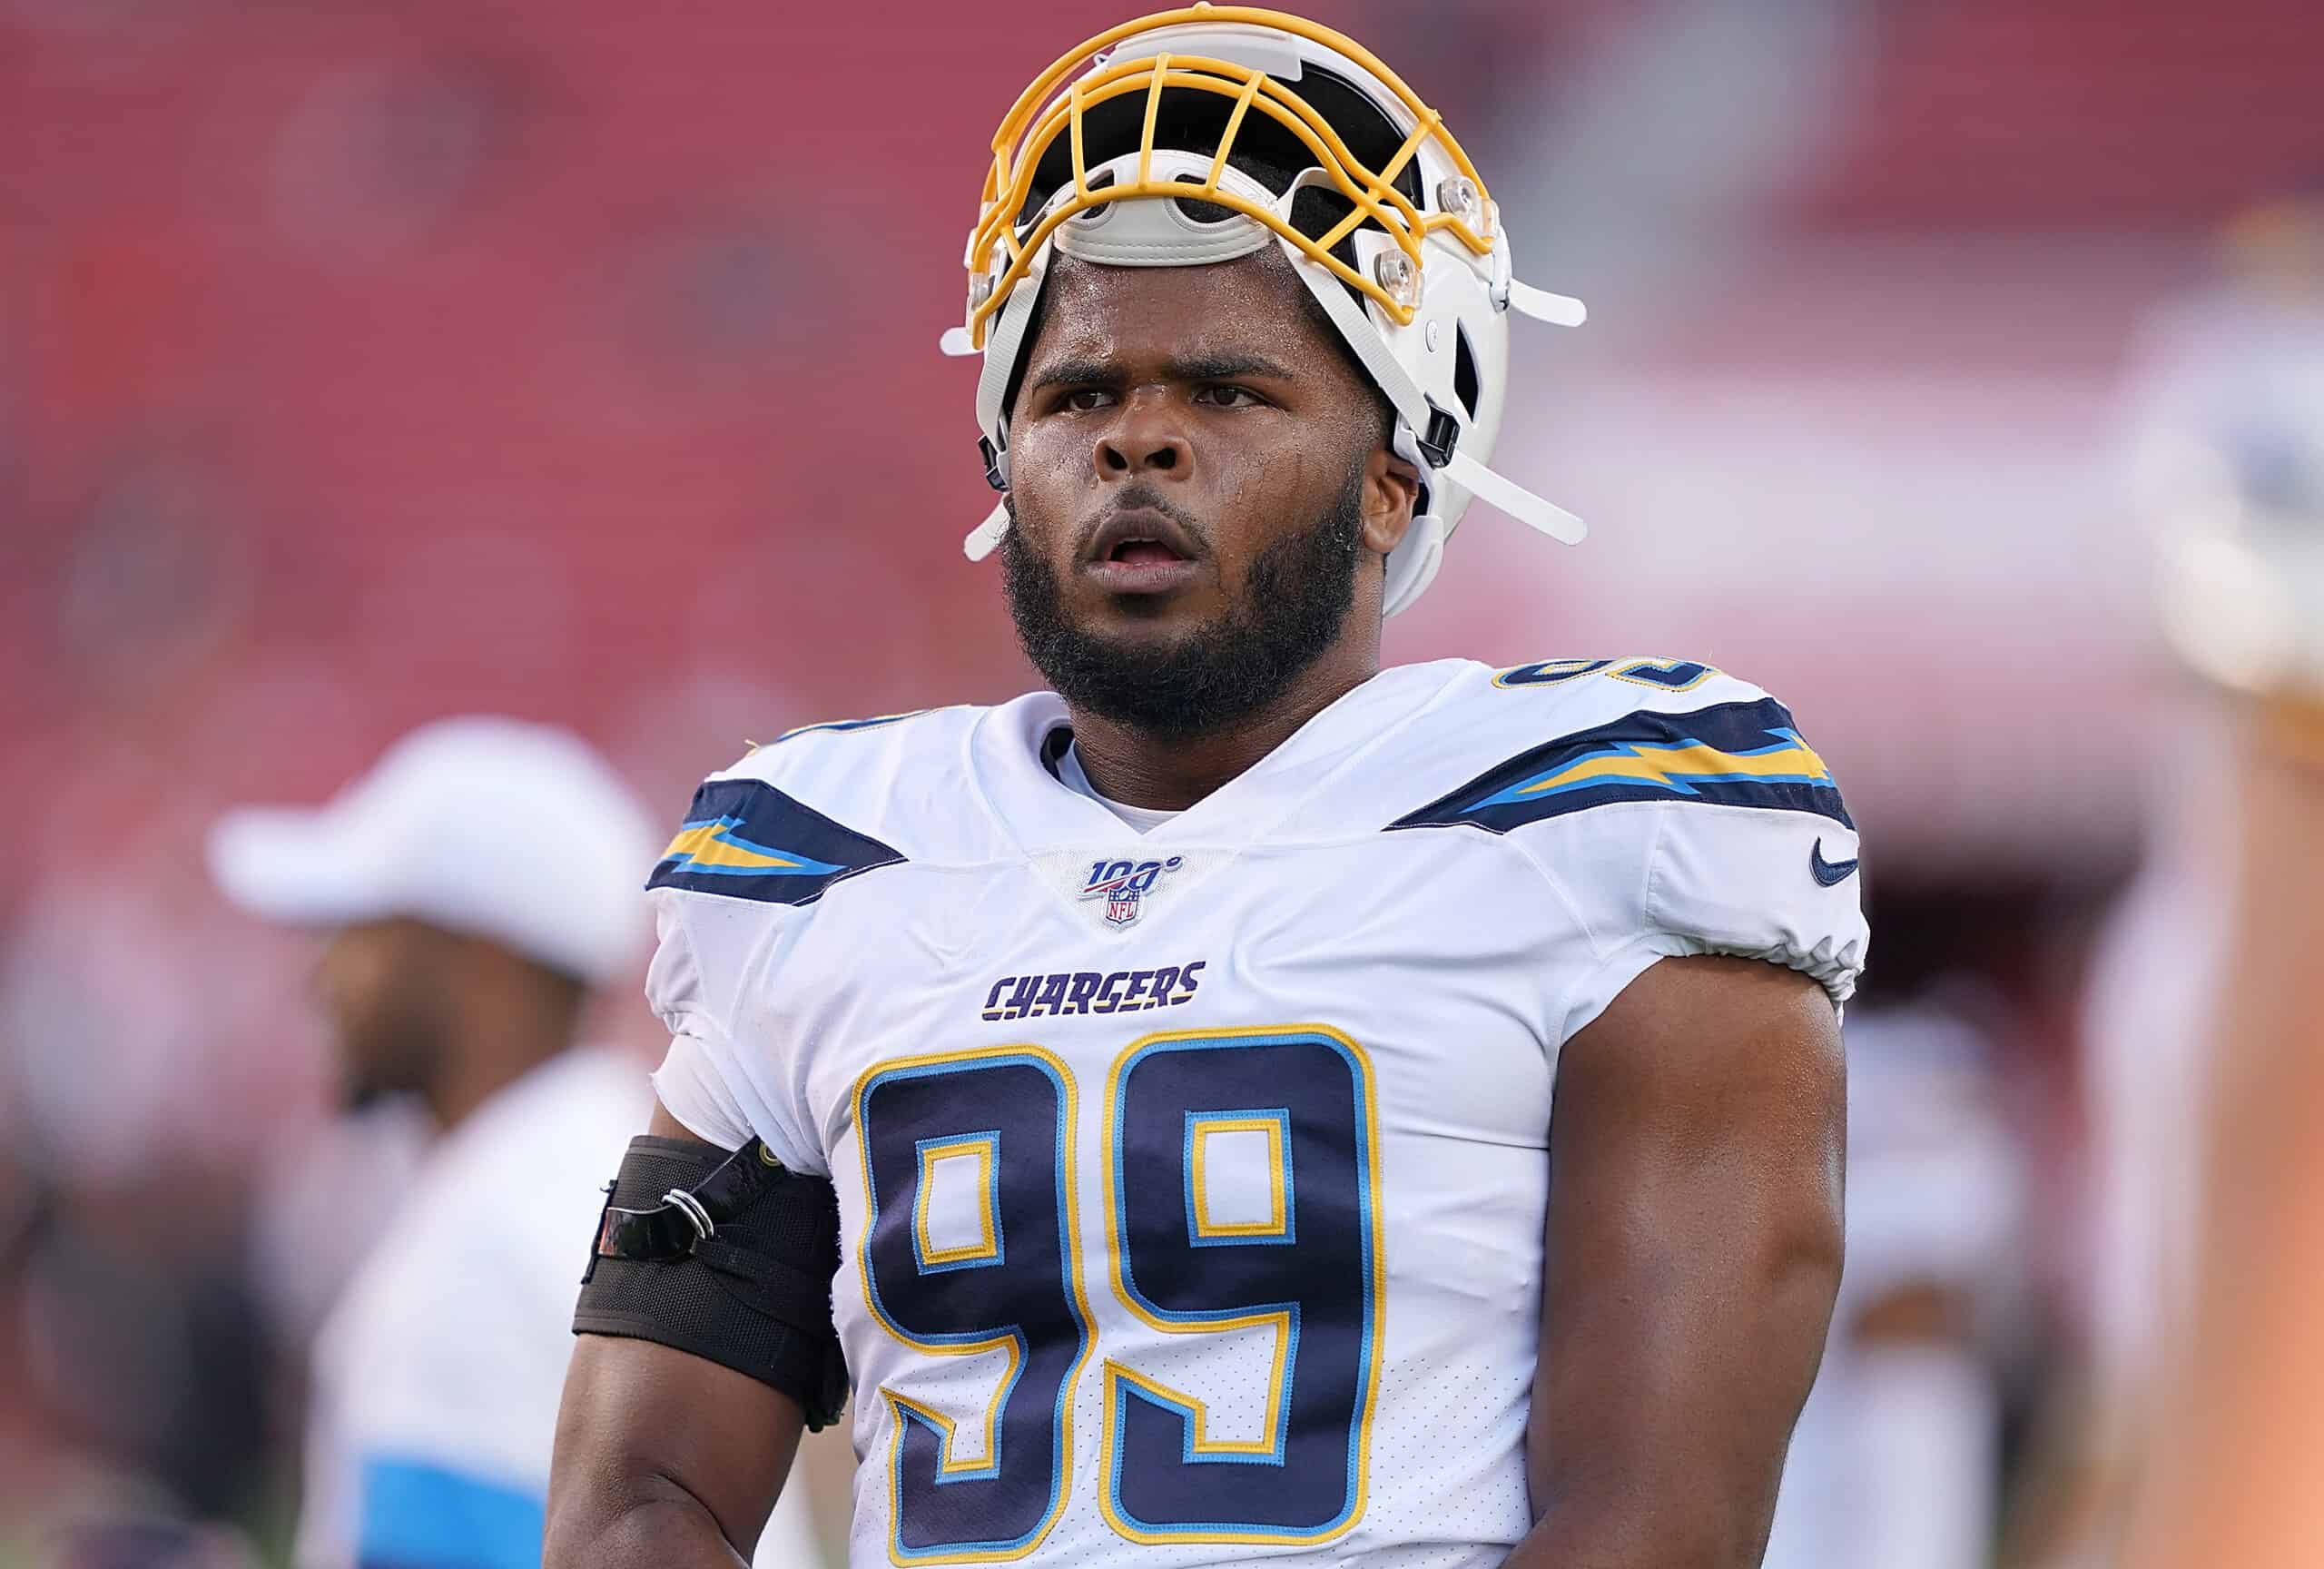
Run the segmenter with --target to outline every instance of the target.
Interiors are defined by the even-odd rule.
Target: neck
[[[1075,745],[1090,784],[1103,796],[1124,804],[1155,810],[1181,810],[1194,804],[1258,763],[1324,709],[1377,674],[1379,664],[1376,627],[1374,636],[1356,646],[1334,649],[1289,684],[1276,700],[1216,730],[1162,735],[1069,707]]]

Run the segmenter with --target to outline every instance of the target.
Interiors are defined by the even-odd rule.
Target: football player
[[[1030,84],[1001,124],[969,252],[969,314],[946,346],[978,357],[982,458],[1002,500],[968,548],[994,553],[1023,646],[1052,688],[1002,705],[810,727],[710,778],[652,877],[662,937],[648,991],[673,1034],[650,1135],[633,1143],[603,1219],[559,1427],[546,1560],[556,1566],[731,1564],[750,1550],[804,1424],[831,1422],[853,1386],[854,1564],[1230,1564],[1281,1556],[1374,1564],[1757,1564],[1789,1432],[1818,1361],[1839,1269],[1844,1086],[1837,1014],[1865,960],[1856,834],[1827,765],[1766,693],[1698,662],[1645,658],[1380,667],[1381,621],[1419,595],[1472,496],[1563,538],[1578,525],[1485,466],[1502,418],[1511,312],[1573,322],[1578,305],[1515,281],[1500,211],[1441,118],[1354,41],[1279,12],[1204,5],[1130,22],[1074,49]]]

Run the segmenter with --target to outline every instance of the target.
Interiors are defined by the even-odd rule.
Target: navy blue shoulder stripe
[[[842,825],[759,779],[708,781],[696,791],[689,814],[648,881],[647,887],[677,887],[723,895],[798,905],[811,903],[841,880],[906,859],[891,847]]]
[[[1677,800],[1813,813],[1854,828],[1828,767],[1797,734],[1789,712],[1771,698],[1675,714],[1635,711],[1600,727],[1559,738],[1510,759],[1389,827],[1399,828],[1468,824],[1499,833],[1535,821],[1620,801]]]

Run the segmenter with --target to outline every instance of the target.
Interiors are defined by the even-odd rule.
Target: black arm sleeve
[[[633,1140],[613,1184],[579,1297],[574,1332],[645,1339],[716,1362],[789,1395],[801,1404],[813,1430],[835,1421],[848,1393],[847,1373],[832,1321],[830,1291],[839,1261],[836,1194],[829,1181],[783,1169],[754,1140],[731,1158],[724,1150],[683,1140],[642,1136]],[[635,1239],[673,1232],[687,1240],[678,1247],[653,1246]]]

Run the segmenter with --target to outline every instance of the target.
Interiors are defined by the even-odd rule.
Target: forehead
[[[1307,301],[1304,285],[1279,254],[1265,252],[1225,262],[1179,267],[1114,267],[1059,256],[1043,288],[1041,331],[1032,349],[1032,357],[1160,354],[1190,357],[1223,350],[1265,348],[1274,358],[1334,355],[1334,350]]]

